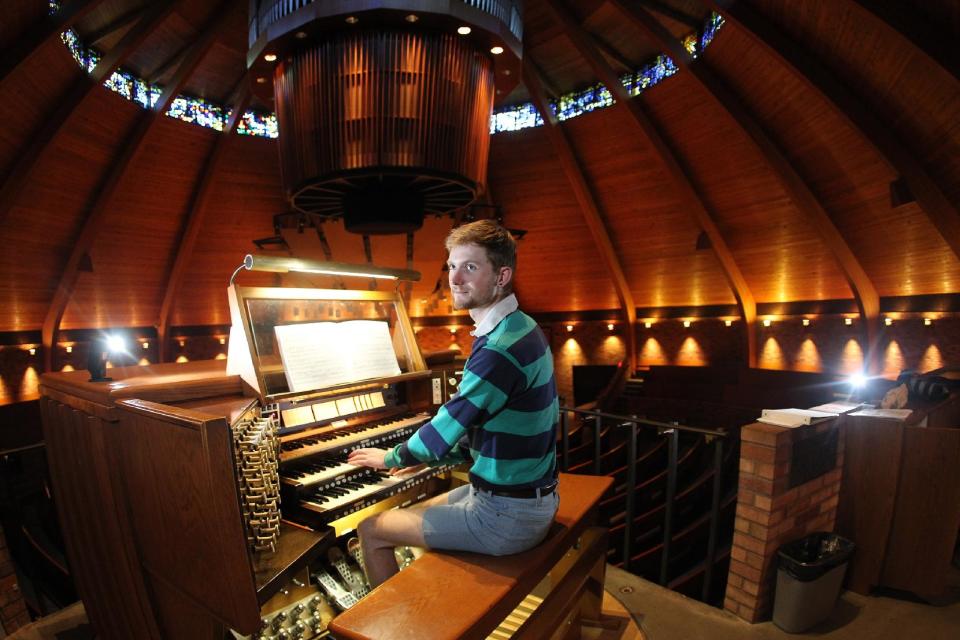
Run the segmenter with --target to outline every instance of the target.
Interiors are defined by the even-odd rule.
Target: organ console
[[[45,373],[40,386],[52,481],[72,572],[92,623],[102,638],[222,638],[228,630],[236,638],[310,638],[322,633],[336,613],[354,605],[368,592],[354,530],[362,519],[375,512],[413,503],[451,487],[454,469],[442,465],[398,476],[346,463],[348,452],[359,447],[389,447],[404,440],[426,421],[455,383],[455,370],[429,371],[419,350],[400,295],[395,291],[232,286],[230,293],[232,324],[229,360],[110,369],[112,382],[91,382],[85,372]],[[288,340],[290,326],[307,333],[306,341]]]

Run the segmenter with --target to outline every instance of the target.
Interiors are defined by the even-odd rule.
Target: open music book
[[[340,322],[322,322],[281,325],[274,327],[289,392],[305,392],[345,383],[400,374],[399,364],[392,343],[389,327],[386,322],[375,320],[352,320]]]
[[[767,409],[762,409],[762,415],[757,421],[773,425],[791,428],[807,425],[815,424],[827,419],[837,417],[838,413],[803,409],[790,408],[777,410]]]

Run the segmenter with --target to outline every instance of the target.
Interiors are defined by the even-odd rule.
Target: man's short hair
[[[474,244],[484,248],[496,273],[503,267],[516,268],[516,252],[517,244],[515,239],[509,231],[492,220],[484,219],[454,228],[447,237],[445,244],[448,252],[455,247],[470,244]]]

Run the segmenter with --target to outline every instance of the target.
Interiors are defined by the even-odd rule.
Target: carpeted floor
[[[634,617],[648,640],[783,640],[805,636],[828,638],[832,640],[900,640],[904,638],[916,638],[924,640],[960,640],[960,572],[955,572],[951,592],[942,606],[934,606],[888,595],[878,596],[863,596],[850,592],[843,592],[831,616],[825,621],[803,634],[786,633],[770,622],[751,625],[726,612],[687,598],[613,567],[607,567],[606,590],[617,598]]]

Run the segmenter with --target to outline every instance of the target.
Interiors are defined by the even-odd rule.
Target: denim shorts
[[[476,552],[496,556],[518,553],[532,548],[544,539],[552,523],[559,504],[558,491],[536,498],[517,498],[497,496],[467,484],[452,490],[448,495],[448,504],[429,507],[423,514],[423,532],[427,548]]]

